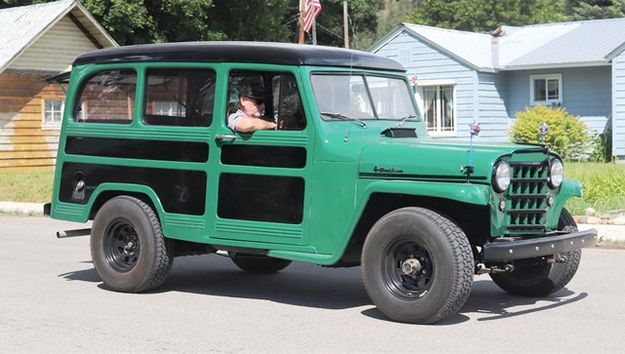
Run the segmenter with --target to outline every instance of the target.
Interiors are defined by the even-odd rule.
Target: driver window
[[[295,78],[291,73],[238,71],[232,73],[229,79],[228,102],[227,108],[228,115],[245,113],[245,109],[241,104],[241,97],[249,97],[256,103],[258,108],[257,113],[258,117],[267,121],[276,123],[276,130],[303,130],[306,126],[306,121]]]

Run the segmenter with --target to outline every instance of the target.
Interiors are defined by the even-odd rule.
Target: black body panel
[[[203,215],[205,208],[206,182],[207,180],[206,173],[202,171],[180,170],[155,168],[116,166],[66,162],[63,166],[59,195],[59,199],[64,202],[86,204],[94,190],[102,183],[111,182],[145,185],[153,189],[158,196],[166,212],[177,213],[183,213],[195,215]]]
[[[132,139],[121,139],[86,137],[68,137],[66,141],[65,153],[70,154],[107,157],[170,161],[191,162],[204,162],[208,161],[208,144],[199,142],[185,142],[152,140]]]
[[[304,194],[304,179],[299,177],[224,173],[220,175],[219,183],[218,216],[222,218],[262,221],[296,224],[301,223],[303,218]]]
[[[272,146],[250,145],[225,145],[222,147],[221,162],[225,164],[252,166],[273,167],[296,168],[303,168],[306,164],[306,149],[302,147],[284,147]]]
[[[73,65],[79,65],[92,63],[144,61],[191,61],[214,62],[242,62],[293,65],[342,66],[348,67],[387,70],[405,72],[405,68],[395,61],[366,52],[329,47],[281,43],[259,42],[186,42],[142,45],[126,46],[92,51],[81,55],[75,59]]]

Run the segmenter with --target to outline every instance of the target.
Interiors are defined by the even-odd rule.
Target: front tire
[[[126,196],[119,196],[108,201],[100,208],[94,220],[90,242],[91,254],[96,271],[104,283],[112,290],[126,292],[142,292],[159,287],[165,280],[171,267],[173,259],[173,243],[165,238],[162,233],[159,221],[151,207],[137,198]]]
[[[456,313],[468,298],[472,284],[474,263],[470,245],[463,231],[450,220],[431,210],[414,207],[409,207],[392,211],[377,221],[368,234],[363,247],[362,258],[362,272],[364,284],[367,292],[374,303],[383,314],[396,321],[427,324],[436,322]]]
[[[563,253],[560,255],[566,257],[566,261],[562,263],[548,263],[544,260],[539,258],[522,260],[515,262],[515,270],[510,273],[490,274],[491,278],[500,288],[513,295],[517,295],[531,297],[540,297],[549,295],[563,288],[573,277],[578,269],[581,258],[581,249]],[[559,219],[558,230],[573,232],[578,230],[575,220],[566,209],[563,209]]]

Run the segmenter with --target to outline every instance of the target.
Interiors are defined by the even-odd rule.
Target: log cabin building
[[[13,170],[49,169],[54,167],[62,114],[64,108],[65,88],[58,84],[47,84],[45,79],[71,69],[71,64],[75,57],[85,52],[97,49],[117,46],[116,42],[97,22],[78,1],[64,1],[10,8],[0,10],[0,172]]]

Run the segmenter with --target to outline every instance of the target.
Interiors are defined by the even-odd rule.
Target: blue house
[[[425,118],[431,135],[467,139],[469,135],[469,125],[474,121],[480,122],[482,130],[479,139],[490,141],[507,141],[516,113],[532,105],[562,106],[570,113],[580,116],[592,132],[599,134],[611,134],[613,141],[612,153],[618,160],[625,160],[625,18],[615,19],[554,23],[519,27],[503,26],[488,34],[461,31],[404,23],[374,44],[370,51],[396,60],[407,68],[421,111]]]

